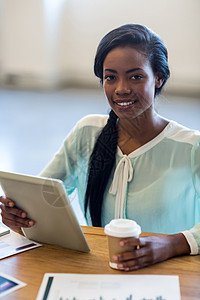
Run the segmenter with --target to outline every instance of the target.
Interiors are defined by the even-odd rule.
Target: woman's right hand
[[[28,228],[33,226],[36,223],[28,218],[27,217],[27,213],[20,209],[16,207],[14,201],[2,196],[0,196],[0,205],[2,220],[3,223],[12,229],[18,231],[20,231],[22,226],[23,227]]]

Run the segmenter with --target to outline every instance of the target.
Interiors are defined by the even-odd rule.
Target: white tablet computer
[[[52,244],[66,248],[85,252],[89,252],[89,247],[81,228],[75,215],[68,198],[62,181],[55,179],[32,176],[0,171],[0,183],[5,194],[5,196],[13,200],[16,204],[16,206],[27,212],[29,218],[35,221],[35,225],[30,228],[21,228],[27,238],[43,243]]]

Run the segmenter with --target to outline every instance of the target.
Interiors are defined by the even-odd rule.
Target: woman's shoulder
[[[178,142],[183,142],[191,144],[195,144],[200,138],[200,131],[195,129],[192,129],[178,123],[179,122],[174,121],[170,121],[169,126],[170,129],[168,133],[168,138],[175,140]]]
[[[90,114],[92,115],[87,115],[82,118],[78,121],[77,125],[79,129],[86,127],[92,127],[103,128],[106,124],[108,119],[108,115],[98,114]]]

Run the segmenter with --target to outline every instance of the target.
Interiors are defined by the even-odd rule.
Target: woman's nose
[[[122,80],[121,80],[117,83],[115,91],[116,95],[123,95],[128,94],[128,96],[131,92],[131,91],[130,87],[126,81]]]

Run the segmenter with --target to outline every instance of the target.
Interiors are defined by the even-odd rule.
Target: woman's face
[[[125,46],[123,47],[116,47],[108,53],[104,61],[103,68],[103,85],[105,94],[111,107],[119,118],[133,119],[141,115],[149,110],[152,110],[153,106],[155,87],[160,87],[163,81],[154,74],[147,57],[143,54],[130,46]]]

